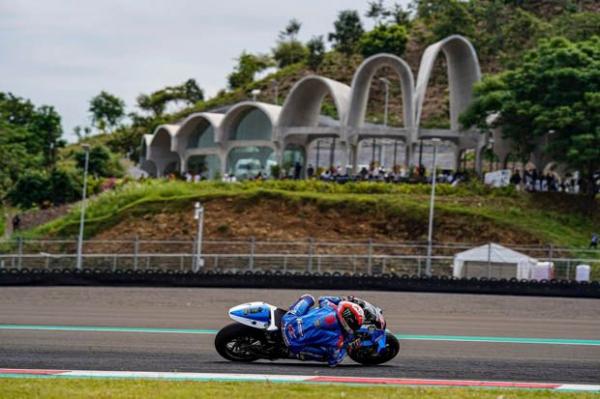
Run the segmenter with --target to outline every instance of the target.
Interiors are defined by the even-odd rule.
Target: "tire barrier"
[[[171,270],[118,270],[86,269],[81,270],[55,269],[46,271],[37,269],[0,269],[0,286],[126,286],[248,288],[324,289],[331,290],[369,290],[411,292],[464,293],[473,294],[516,295],[600,298],[600,283],[596,281],[588,283],[564,280],[551,280],[533,281],[513,279],[462,278],[458,279],[449,276],[431,277],[388,274],[371,276],[367,275],[331,273],[297,273],[272,271],[198,272]]]

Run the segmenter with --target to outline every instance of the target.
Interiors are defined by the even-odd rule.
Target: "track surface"
[[[285,361],[236,364],[222,360],[214,351],[212,335],[112,332],[0,330],[0,367],[97,370],[167,371],[358,376],[529,381],[588,383],[600,383],[600,346],[426,341],[401,341],[401,351],[398,357],[386,365],[375,367],[363,367],[348,361],[334,369],[319,364]],[[176,328],[185,329],[217,329],[228,323],[227,309],[236,304],[256,300],[262,300],[285,307],[304,292],[289,290],[257,290],[78,287],[5,287],[0,290],[0,324]],[[600,340],[600,300],[376,292],[351,292],[384,308],[389,328],[395,333],[408,334],[574,339]],[[331,292],[310,292],[315,296]]]

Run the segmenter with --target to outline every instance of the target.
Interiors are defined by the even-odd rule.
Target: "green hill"
[[[259,240],[297,240],[312,237],[317,240],[340,241],[363,241],[370,238],[379,242],[426,241],[430,186],[424,185],[398,185],[362,182],[342,185],[310,181],[255,181],[240,183],[204,182],[196,184],[158,180],[128,184],[113,191],[103,193],[90,201],[86,214],[86,237],[98,239],[120,239],[138,236],[142,239],[192,239],[195,233],[195,222],[191,216],[194,201],[202,201],[206,207],[205,238],[210,240],[255,238]],[[598,216],[589,217],[577,210],[577,197],[551,193],[537,194],[521,193],[509,188],[492,190],[478,184],[453,187],[441,184],[437,191],[434,241],[475,244],[493,241],[507,244],[548,245],[572,248],[574,254],[586,247],[594,226],[598,224]],[[76,207],[69,214],[23,233],[28,238],[74,238],[78,233],[79,213]]]

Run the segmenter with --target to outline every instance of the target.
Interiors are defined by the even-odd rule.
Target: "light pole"
[[[431,140],[433,144],[432,180],[432,184],[430,200],[428,235],[427,251],[426,274],[427,276],[431,276],[432,273],[431,268],[432,244],[433,227],[434,209],[435,194],[436,180],[436,166],[437,146],[441,141],[438,137]]]
[[[320,169],[319,168],[320,160],[320,150],[321,140],[317,140],[316,157],[316,170]]]
[[[202,267],[204,266],[204,261],[201,256],[202,250],[203,221],[204,215],[204,209],[200,202],[196,202],[194,206],[195,211],[194,214],[194,219],[197,220],[197,228],[196,245],[196,249],[195,260],[193,264],[193,271],[196,272]]]
[[[390,81],[386,78],[378,78],[384,85],[385,91],[384,114],[384,127],[388,127],[388,118],[389,96],[389,89]],[[382,163],[382,155],[383,145],[380,147],[378,161],[380,167]],[[374,164],[376,145],[376,140],[374,137],[373,142],[373,162]]]
[[[251,93],[253,101],[255,101],[257,100],[257,96],[260,95],[261,91],[262,90],[256,89],[255,89],[251,91]]]
[[[82,197],[82,202],[80,216],[80,223],[78,241],[77,248],[77,252],[76,269],[81,271],[82,267],[83,238],[84,232],[84,225],[86,202],[87,180],[89,161],[89,154],[90,146],[87,144],[82,144],[82,148],[83,148],[85,152],[84,171],[83,188]]]
[[[490,157],[490,171],[494,171],[496,168],[496,157],[494,151],[494,146],[495,140],[492,136],[489,140],[489,148],[491,152]]]
[[[388,123],[388,114],[389,94],[389,88],[390,82],[388,79],[384,78],[380,78],[380,81],[384,84],[385,90],[385,95],[384,116],[384,126],[387,127]]]
[[[277,106],[278,104],[278,82],[276,79],[272,79],[271,82],[273,87],[274,93],[274,102]]]

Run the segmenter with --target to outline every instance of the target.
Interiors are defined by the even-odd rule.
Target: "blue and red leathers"
[[[292,305],[282,319],[282,332],[283,338],[290,351],[300,359],[307,360],[327,361],[330,366],[334,366],[340,363],[346,355],[346,344],[350,338],[338,320],[337,311],[337,304],[343,299],[339,297],[319,297],[319,307],[312,308],[316,300],[310,295],[303,295],[297,302]]]

